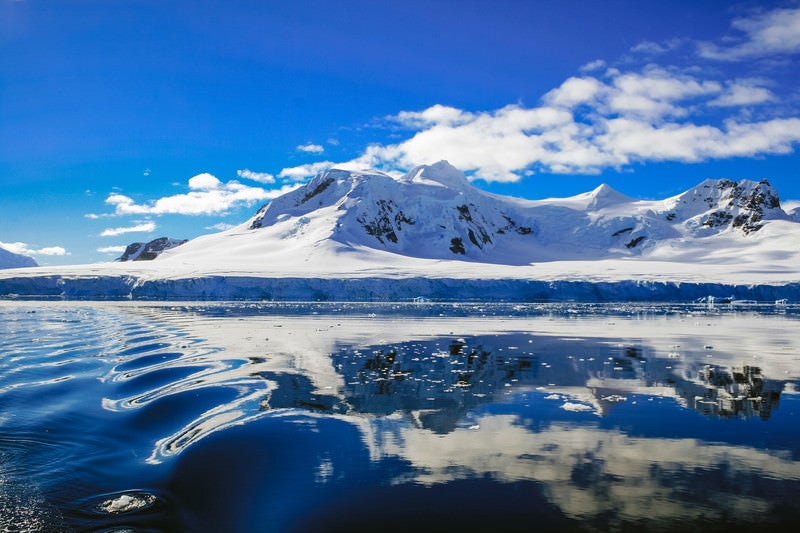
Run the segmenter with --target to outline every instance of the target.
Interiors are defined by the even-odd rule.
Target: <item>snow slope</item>
[[[34,267],[38,265],[33,258],[23,255],[14,253],[0,246],[0,269],[5,269],[29,267]]]
[[[590,192],[569,198],[530,201],[494,195],[472,187],[462,173],[445,162],[416,168],[399,179],[376,171],[354,172],[334,169],[320,174],[304,186],[274,200],[237,228],[197,238],[163,253],[154,261],[11,271],[0,274],[0,294],[65,294],[72,297],[224,298],[319,299],[382,299],[411,297],[513,299],[682,299],[716,293],[759,299],[800,298],[800,223],[781,208],[778,195],[767,182],[708,180],[675,197],[655,201],[631,199],[604,184]]]

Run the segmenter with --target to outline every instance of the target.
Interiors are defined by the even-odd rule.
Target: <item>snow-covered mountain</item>
[[[708,180],[679,195],[662,200],[637,200],[603,185],[590,192],[567,198],[527,200],[495,195],[473,187],[463,174],[446,162],[418,167],[397,178],[377,171],[328,170],[304,185],[264,205],[253,217],[228,231],[202,236],[162,252],[154,261],[130,261],[68,267],[56,267],[0,272],[0,294],[42,294],[75,297],[306,299],[403,299],[417,296],[442,299],[566,300],[683,300],[709,296],[767,300],[800,298],[800,232],[796,206],[787,215],[769,182]]]
[[[138,242],[133,243],[127,246],[123,254],[117,261],[140,261],[153,260],[165,251],[185,243],[186,239],[181,240],[165,237],[161,237],[146,243]]]
[[[343,246],[371,248],[414,257],[436,259],[467,259],[491,262],[514,262],[525,249],[535,244],[531,222],[525,210],[503,198],[487,194],[470,185],[464,175],[445,162],[419,167],[399,180],[378,172],[356,172],[333,170],[320,174],[304,186],[265,205],[247,224],[247,230],[276,232],[281,240],[315,240],[321,237]]]
[[[386,252],[412,258],[479,262],[500,265],[527,265],[545,261],[592,260],[615,258],[658,258],[665,261],[673,257],[702,262],[714,262],[737,251],[750,253],[765,241],[759,233],[770,221],[792,224],[796,239],[800,228],[781,208],[779,198],[768,182],[708,180],[678,196],[658,201],[634,200],[603,184],[591,192],[569,198],[531,201],[493,195],[473,187],[462,173],[444,161],[433,165],[418,167],[398,180],[380,172],[329,171],[321,173],[304,186],[266,204],[246,224],[219,234],[200,238],[164,255],[175,259],[193,257],[197,262],[204,253],[219,255],[222,249],[230,248],[226,256],[241,256],[254,261],[282,251],[295,262],[312,261],[321,247],[338,253]]]
[[[36,261],[30,257],[12,252],[0,246],[0,269],[5,269],[29,267],[33,267],[37,266]]]

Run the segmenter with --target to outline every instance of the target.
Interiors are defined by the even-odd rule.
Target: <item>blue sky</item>
[[[660,0],[418,1],[0,0],[0,244],[33,256],[41,264],[82,263],[114,259],[125,244],[161,237],[189,238],[245,221],[261,203],[307,180],[314,172],[332,165],[399,171],[447,158],[486,190],[533,199],[582,193],[604,182],[633,197],[662,198],[676,194],[707,178],[769,179],[784,199],[800,200],[800,3]]]

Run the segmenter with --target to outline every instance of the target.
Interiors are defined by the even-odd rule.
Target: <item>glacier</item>
[[[399,279],[377,278],[274,278],[234,276],[219,276],[142,280],[128,276],[69,277],[54,276],[37,276],[0,279],[0,296],[7,298],[29,298],[81,300],[170,300],[183,301],[206,300],[304,301],[406,301],[420,298],[429,301],[546,302],[677,302],[696,301],[711,296],[745,301],[772,302],[782,299],[800,302],[800,282],[779,285],[761,284],[751,285],[716,283],[692,283],[626,280],[602,282],[559,280],[553,281],[513,279],[459,279],[411,277]]]

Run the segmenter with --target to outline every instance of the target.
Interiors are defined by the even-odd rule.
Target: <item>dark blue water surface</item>
[[[249,304],[0,302],[0,531],[144,531],[309,532],[354,531],[753,531],[793,530],[800,521],[800,324],[795,307],[597,306],[585,305]]]

